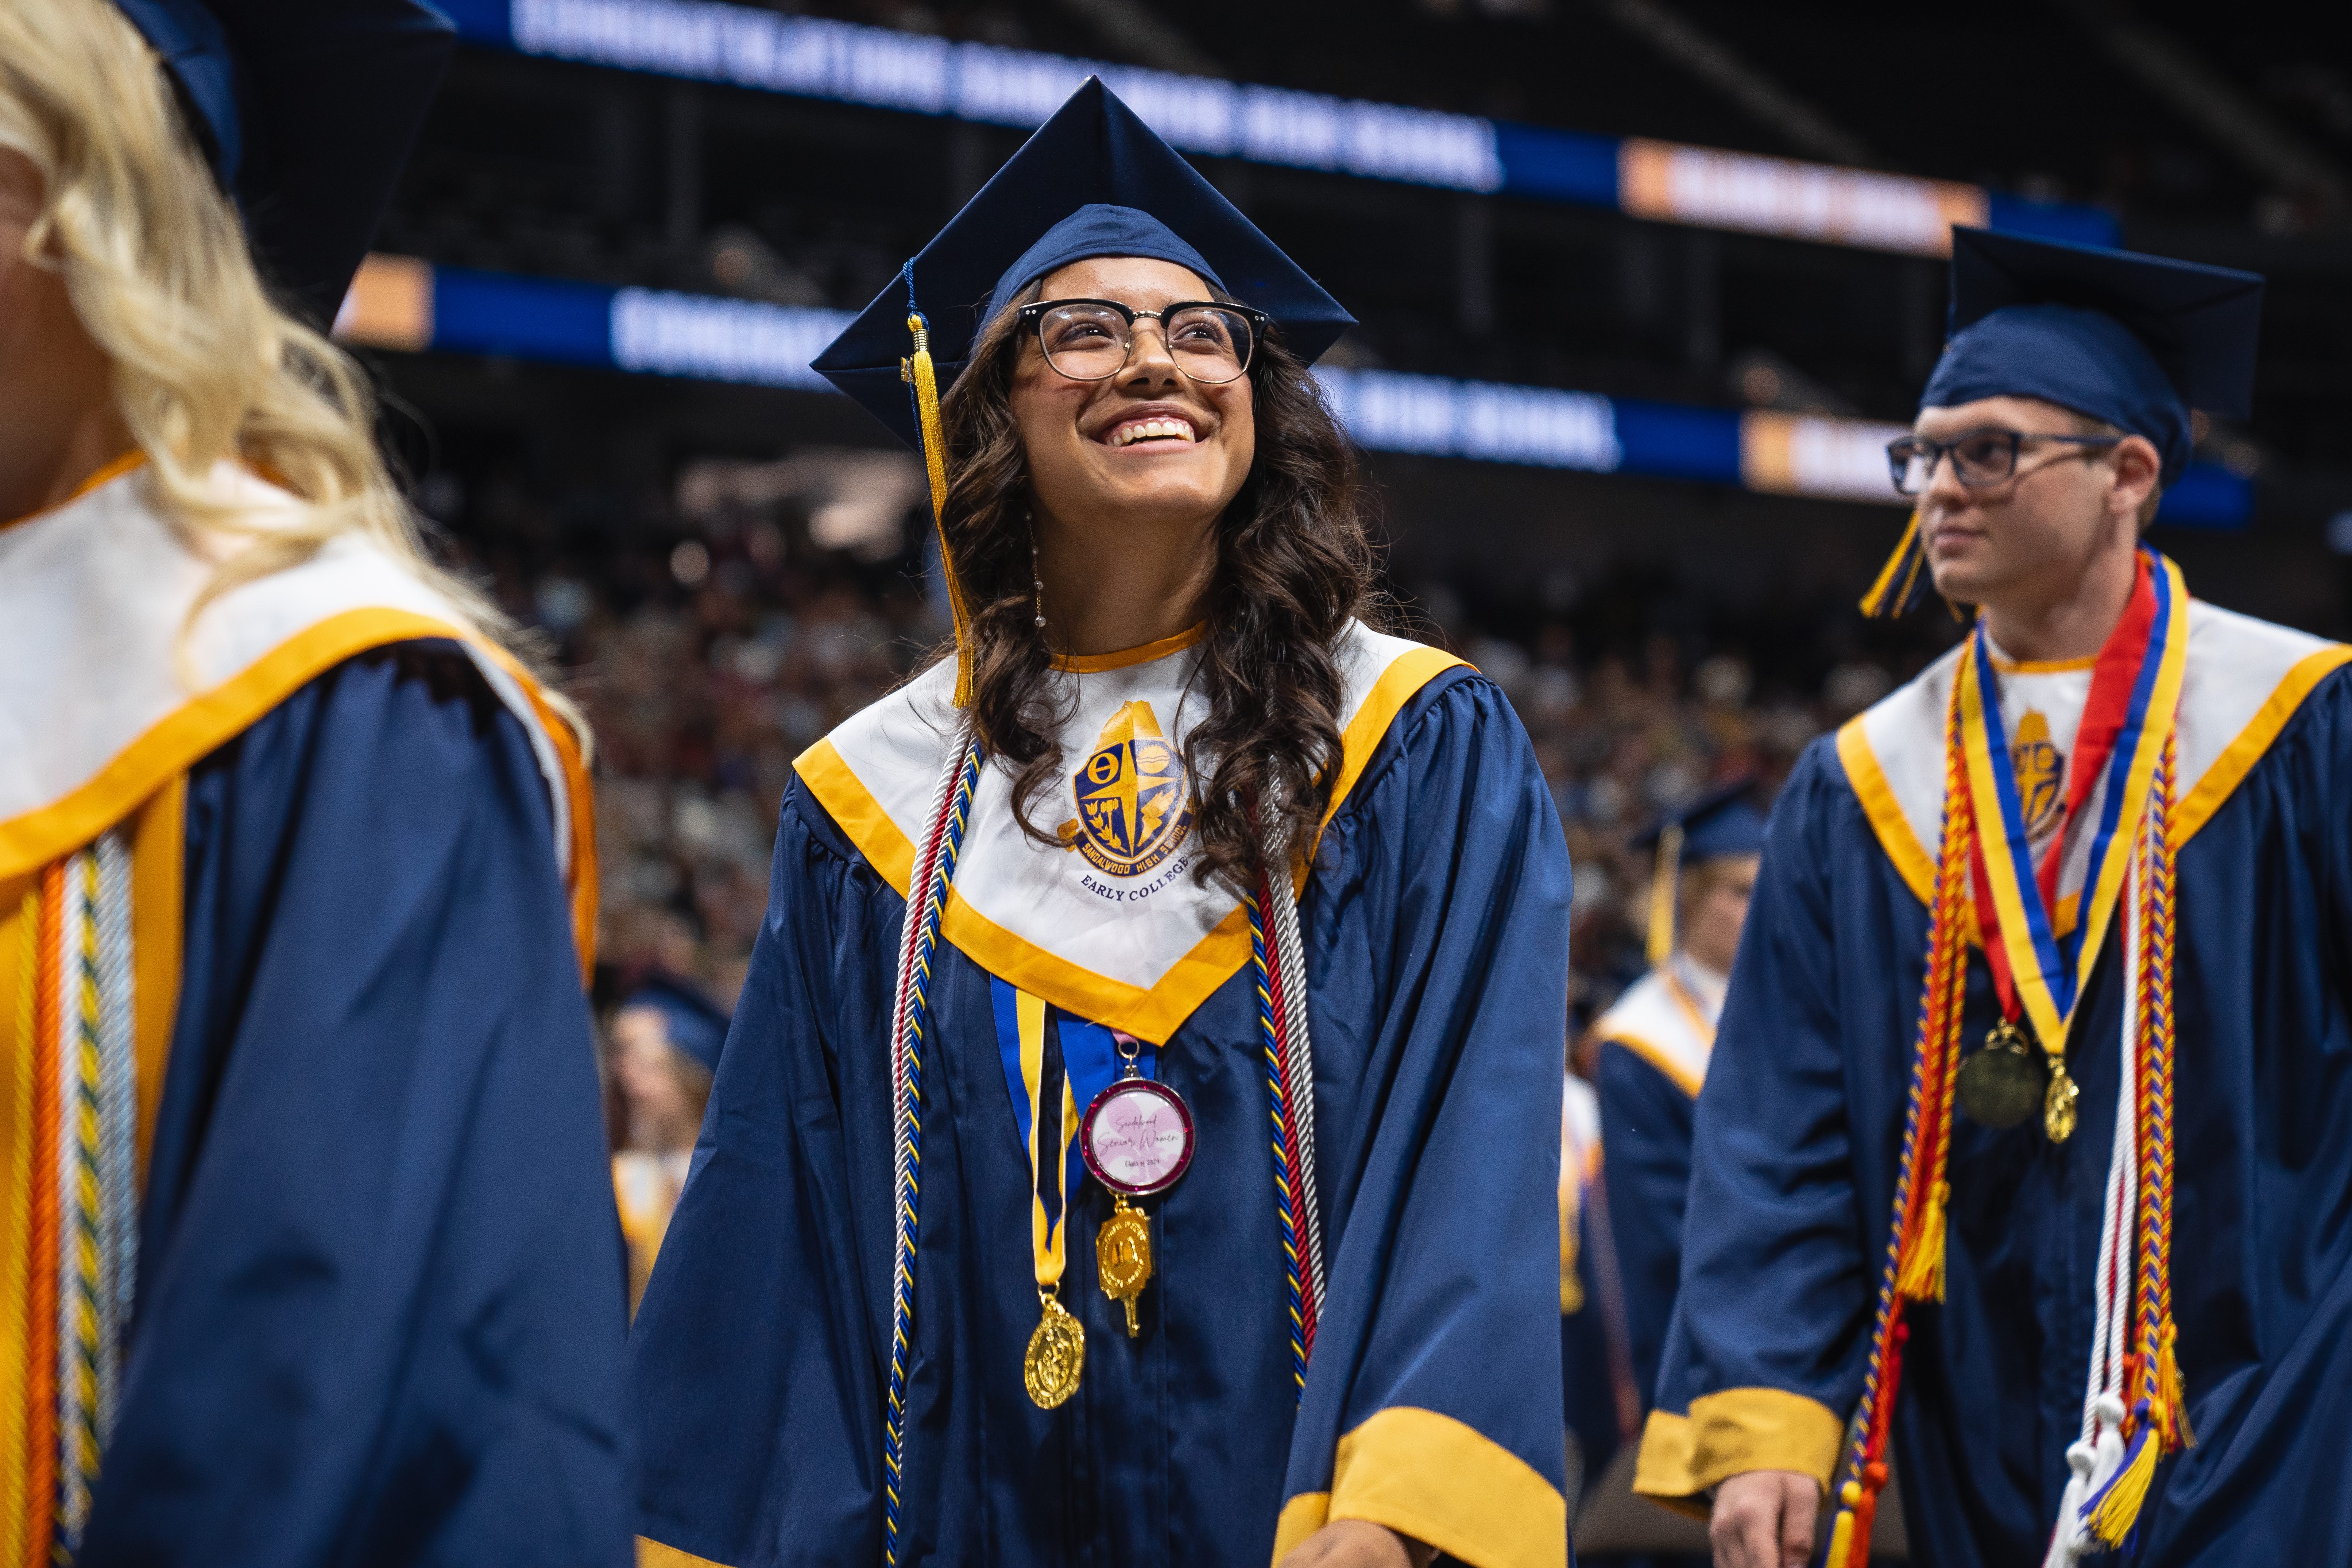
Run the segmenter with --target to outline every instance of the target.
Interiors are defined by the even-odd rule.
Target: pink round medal
[[[1192,1155],[1193,1131],[1189,1108],[1177,1091],[1153,1079],[1130,1077],[1116,1079],[1093,1098],[1081,1119],[1080,1145],[1086,1166],[1107,1189],[1127,1197],[1149,1196],[1169,1189],[1182,1176]]]

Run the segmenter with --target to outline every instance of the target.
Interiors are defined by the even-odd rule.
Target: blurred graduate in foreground
[[[409,1],[10,0],[0,11],[0,1563],[592,1563],[622,1561],[622,1276],[581,976],[594,876],[582,742],[478,597],[427,563],[372,439],[373,405],[353,365],[265,289],[257,261],[296,311],[331,311],[362,252],[449,46],[446,22]]]
[[[1805,1560],[1826,1488],[1832,1568],[1860,1568],[1891,1466],[1899,1465],[1914,1558],[1944,1568],[2070,1563],[2126,1547],[2140,1567],[2342,1561],[2352,1529],[2342,1440],[2352,1376],[2352,1229],[2342,1222],[2352,1159],[2352,650],[2190,599],[2181,570],[2142,539],[2191,452],[2189,407],[2242,417],[2251,395],[2261,279],[2238,272],[1969,229],[1954,232],[1953,335],[1891,460],[1918,511],[1870,605],[1892,612],[1929,589],[1979,612],[1952,652],[1806,753],[1780,797],[1696,1121],[1680,1293],[1641,1455],[1640,1489],[1712,1511],[1719,1563],[1766,1568]]]
[[[645,1560],[654,1563],[1260,1563],[1559,1568],[1567,1556],[1556,1242],[1569,876],[1563,837],[1526,735],[1494,686],[1451,657],[1365,626],[1371,571],[1350,453],[1305,368],[1349,323],[1340,308],[1097,82],[1087,83],[817,363],[931,458],[957,649],[801,757],[782,813],[771,900],[688,1182],[637,1320],[634,1376],[646,1453]]]

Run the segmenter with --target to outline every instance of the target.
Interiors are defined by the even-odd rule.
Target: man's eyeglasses
[[[1918,495],[1929,488],[1939,462],[1949,457],[1957,478],[1964,487],[1974,489],[1997,485],[2015,476],[2020,447],[2027,442],[2056,443],[2088,448],[2113,447],[2126,437],[2045,434],[1995,428],[1970,430],[1945,442],[1910,434],[1888,444],[1887,453],[1895,488],[1904,495]]]
[[[1087,299],[1033,302],[1020,309],[1019,321],[1035,331],[1046,360],[1057,373],[1075,380],[1096,381],[1115,376],[1129,360],[1138,321],[1158,321],[1173,361],[1191,381],[1204,384],[1230,383],[1247,372],[1255,342],[1271,319],[1264,312],[1241,305],[1209,302],[1176,302],[1156,311],[1139,311],[1118,301]]]

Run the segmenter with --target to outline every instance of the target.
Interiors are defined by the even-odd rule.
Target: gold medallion
[[[2053,1051],[2049,1058],[2051,1075],[2044,1100],[2043,1113],[2045,1133],[2053,1143],[2063,1143],[2071,1137],[2077,1124],[2079,1089],[2067,1072],[2063,1057]]]
[[[1043,1315],[1028,1343],[1024,1359],[1024,1385],[1034,1403],[1043,1409],[1054,1409],[1067,1400],[1079,1386],[1085,1354],[1083,1326],[1049,1293],[1041,1293]]]
[[[1152,1275],[1153,1263],[1148,1218],[1142,1211],[1129,1205],[1123,1194],[1116,1198],[1114,1213],[1097,1231],[1097,1279],[1105,1296],[1124,1307],[1129,1335],[1135,1338],[1139,1331],[1136,1301]]]
[[[2008,1129],[2023,1123],[2044,1099],[2043,1089],[2044,1069],[2034,1058],[2022,1030],[2004,1020],[1990,1032],[1981,1048],[1963,1060],[1958,1072],[1957,1091],[1960,1104],[1973,1121],[1992,1129]]]

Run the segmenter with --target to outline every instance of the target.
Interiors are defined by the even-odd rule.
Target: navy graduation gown
[[[141,1270],[119,1421],[105,1457],[80,1564],[616,1564],[627,1561],[620,1391],[625,1315],[618,1238],[600,1130],[592,1041],[541,770],[527,738],[451,643],[410,642],[357,657],[311,682],[193,771],[188,783],[184,980],[142,1211]]]
[[[920,1245],[899,1561],[1036,1564],[1265,1563],[1286,1497],[1330,1484],[1330,1445],[1380,1411],[1437,1412],[1554,1499],[1545,1561],[1565,1560],[1556,1215],[1569,880],[1564,842],[1526,736],[1492,684],[1460,671],[1435,679],[1405,707],[1324,836],[1301,906],[1312,1018],[1330,1286],[1302,1409],[1290,1364],[1254,980],[1246,967],[1212,993],[1158,1054],[1158,1073],[1190,1100],[1200,1143],[1188,1174],[1150,1208],[1158,1262],[1135,1340],[1095,1282],[1093,1240],[1110,1202],[1090,1181],[1076,1196],[1061,1300],[1085,1322],[1088,1349],[1079,1392],[1053,1413],[1034,1406],[1021,1386],[1022,1351],[1039,1314],[1029,1247],[1028,1177],[992,1026],[989,975],[947,945],[931,972],[936,1045],[926,1062]],[[903,902],[798,782],[782,810],[771,902],[688,1185],[635,1323],[633,1378],[645,1448],[644,1529],[658,1560],[751,1567],[878,1562],[892,1237],[888,1016]],[[1472,1514],[1493,1471],[1461,1469],[1462,1506]],[[1294,1450],[1293,1428],[1331,1435]]]
[[[1689,1181],[1693,1100],[1657,1067],[1615,1040],[1604,1040],[1599,1053],[1596,1083],[1601,1106],[1610,1221],[1625,1309],[1628,1355],[1644,1413],[1654,1403],[1659,1363],[1679,1281],[1685,1201]]]
[[[2177,1180],[2171,1279],[2195,1446],[2160,1466],[2135,1535],[2143,1568],[2343,1561],[2352,1531],[2344,1440],[2352,1397],[2352,675],[2322,679],[2179,855]],[[1662,1411],[1678,1419],[1709,1398],[1738,1402],[1794,1433],[1811,1406],[1833,1429],[1857,1403],[1895,1183],[1928,915],[1879,846],[1847,770],[1826,741],[1807,752],[1780,800],[1711,1073],[1699,1100],[1682,1290],[1658,1389]],[[2063,1451],[2080,1429],[2102,1202],[2118,1082],[2119,936],[2113,932],[2084,999],[2069,1068],[2081,1085],[2082,1122],[2070,1142],[2053,1147],[2034,1122],[2004,1131],[1955,1120],[1945,1303],[1914,1306],[1894,1441],[1914,1559],[1941,1568],[1987,1568],[2040,1561],[2068,1478]],[[1999,1016],[1980,955],[1972,959],[1964,1039],[1972,1050]]]

